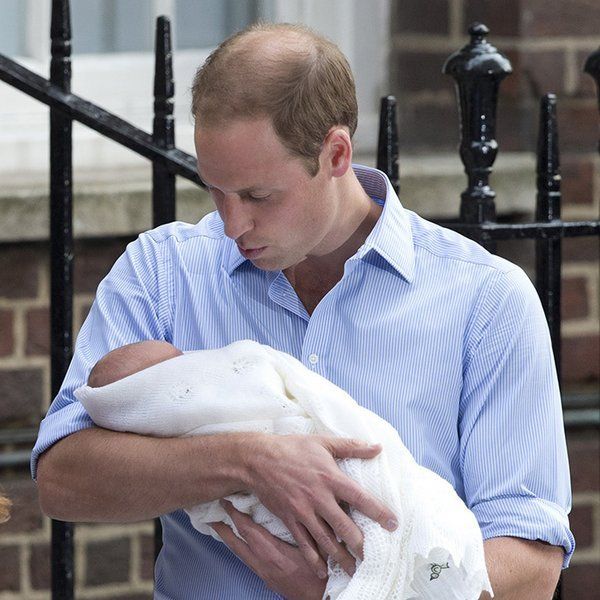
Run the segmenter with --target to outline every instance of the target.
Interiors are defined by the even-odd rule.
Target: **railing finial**
[[[468,179],[468,186],[461,196],[461,219],[470,223],[478,223],[495,220],[494,192],[489,185],[489,178],[498,148],[495,137],[497,97],[499,82],[513,70],[508,59],[485,39],[490,30],[483,23],[473,23],[468,30],[472,38],[469,43],[449,57],[443,67],[443,72],[450,75],[455,79],[460,108],[460,123],[461,133],[460,154]]]
[[[68,0],[53,0],[52,4],[51,25],[50,33],[51,41],[51,54],[50,79],[53,84],[60,86],[63,91],[70,92],[71,80],[71,29],[70,8]]]

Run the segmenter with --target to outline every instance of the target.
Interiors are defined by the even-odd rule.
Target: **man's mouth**
[[[267,247],[248,248],[244,248],[238,245],[238,248],[241,254],[247,259],[251,260],[257,258]]]

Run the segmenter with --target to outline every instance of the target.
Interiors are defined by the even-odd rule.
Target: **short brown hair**
[[[326,135],[332,126],[348,126],[351,138],[357,126],[357,105],[354,81],[348,61],[336,45],[304,26],[291,24],[255,24],[226,39],[208,58],[196,73],[192,88],[192,112],[195,119],[208,126],[222,126],[235,119],[268,117],[283,144],[292,154],[304,158],[309,171],[314,177],[319,167],[318,158]]]

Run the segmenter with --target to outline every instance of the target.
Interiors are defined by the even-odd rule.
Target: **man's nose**
[[[234,240],[239,238],[254,227],[253,219],[248,206],[244,206],[239,196],[231,194],[224,197],[221,206],[220,214],[224,224],[224,232],[227,237]]]

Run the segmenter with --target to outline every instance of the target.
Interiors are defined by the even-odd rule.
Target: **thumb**
[[[382,448],[381,444],[373,444],[360,440],[348,438],[336,438],[334,439],[328,438],[325,445],[334,458],[342,459],[345,458],[356,458],[367,459],[375,457],[381,452]]]

